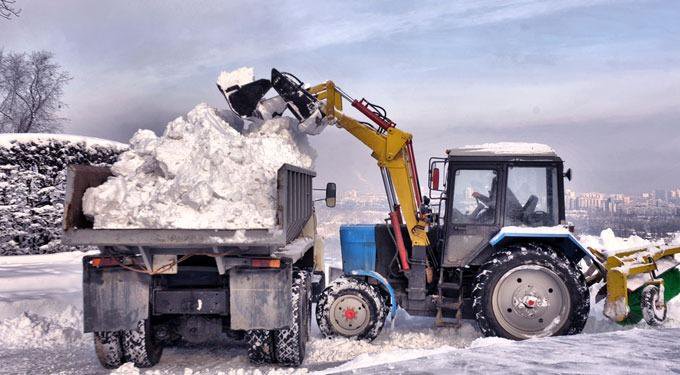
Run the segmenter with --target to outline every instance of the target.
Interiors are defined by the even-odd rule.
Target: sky
[[[22,10],[19,18],[0,22],[0,47],[6,51],[51,50],[58,61],[74,77],[65,91],[65,132],[125,141],[139,128],[149,128],[160,134],[168,122],[204,101],[220,109],[227,106],[214,84],[219,71],[253,66],[258,76],[267,78],[271,68],[291,72],[312,85],[330,79],[353,96],[381,104],[399,127],[412,133],[422,180],[430,157],[443,155],[448,147],[499,141],[541,142],[551,145],[573,170],[574,178],[566,187],[582,192],[590,191],[635,193],[655,189],[680,187],[680,1],[542,1],[328,1],[157,1],[17,0]],[[317,184],[336,180],[339,189],[379,192],[382,186],[376,166],[364,146],[340,129],[330,128],[311,140],[317,149]]]

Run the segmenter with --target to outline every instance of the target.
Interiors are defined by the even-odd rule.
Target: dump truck
[[[196,229],[94,229],[92,220],[82,213],[82,199],[86,190],[104,183],[112,174],[109,168],[77,165],[68,167],[65,204],[63,244],[99,247],[99,254],[86,256],[83,260],[83,289],[84,331],[94,333],[94,345],[98,359],[105,368],[115,368],[130,360],[138,367],[150,367],[159,362],[164,347],[180,340],[195,343],[224,339],[223,335],[244,339],[248,345],[248,357],[254,363],[275,363],[288,366],[297,366],[302,362],[309,333],[311,302],[324,288],[322,244],[316,234],[312,180],[315,175],[313,171],[285,164],[277,171],[277,225],[271,228],[228,230]],[[326,204],[333,207],[335,200],[335,184],[326,185]]]
[[[377,163],[386,193],[387,213],[385,222],[340,227],[343,275],[329,283],[317,303],[316,318],[322,335],[373,340],[378,336],[388,316],[394,316],[398,306],[410,314],[434,317],[438,326],[457,326],[463,318],[475,319],[484,335],[518,340],[539,337],[581,333],[590,313],[590,286],[601,283],[598,300],[606,298],[604,314],[615,321],[623,321],[630,316],[632,303],[649,324],[659,324],[666,316],[666,300],[679,292],[670,283],[678,280],[676,254],[680,252],[680,246],[655,246],[618,253],[587,248],[576,239],[565,217],[564,178],[571,179],[571,171],[549,146],[530,144],[508,144],[455,148],[430,158],[427,183],[428,195],[422,193],[411,134],[398,128],[384,108],[364,98],[355,99],[331,81],[309,86],[293,74],[272,69],[271,77],[225,90],[225,96],[234,110],[249,112],[270,88],[274,89],[309,134],[316,134],[329,125],[334,125],[350,134],[366,146]],[[342,108],[348,104],[364,117],[360,120],[353,118]]]

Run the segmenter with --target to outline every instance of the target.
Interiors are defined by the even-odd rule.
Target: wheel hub
[[[524,265],[509,270],[500,278],[493,291],[492,304],[495,316],[502,327],[513,335],[519,338],[524,338],[550,336],[559,330],[566,321],[570,310],[570,299],[568,290],[563,280],[553,271],[543,266],[535,265]]]
[[[336,331],[346,336],[354,336],[360,334],[368,325],[370,321],[370,314],[366,302],[358,296],[352,295],[344,295],[337,298],[331,305],[331,323]]]

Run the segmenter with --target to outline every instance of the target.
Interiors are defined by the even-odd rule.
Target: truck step
[[[437,298],[435,301],[435,306],[438,308],[450,310],[459,310],[461,305],[459,299],[455,298],[440,297],[442,298]]]
[[[459,283],[451,282],[443,282],[439,284],[439,288],[440,288],[443,290],[458,290],[460,289],[460,285]]]

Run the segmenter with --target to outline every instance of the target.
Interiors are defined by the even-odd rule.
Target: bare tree
[[[21,11],[18,7],[17,9],[15,3],[17,2],[14,0],[0,0],[0,18],[10,19],[12,17],[18,17]]]
[[[40,51],[29,54],[23,53],[11,53],[4,55],[0,50],[0,132],[14,132],[18,133],[39,132],[51,132],[60,131],[61,123],[65,119],[58,116],[58,111],[66,105],[61,101],[63,89],[71,78],[69,74],[53,61],[53,53],[45,51]]]

